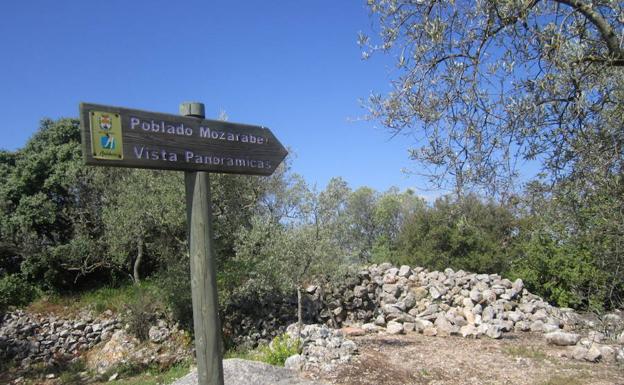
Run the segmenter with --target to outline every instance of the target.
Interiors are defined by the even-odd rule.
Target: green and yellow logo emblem
[[[91,144],[93,157],[98,159],[119,160],[123,159],[122,131],[121,130],[121,118],[119,114],[97,111],[92,111],[90,114]]]

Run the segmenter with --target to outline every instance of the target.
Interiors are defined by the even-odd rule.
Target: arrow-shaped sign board
[[[192,171],[204,171],[224,173],[259,175],[271,175],[287,155],[287,151],[268,128],[256,126],[159,113],[86,103],[80,105],[83,151],[86,164],[92,165]]]

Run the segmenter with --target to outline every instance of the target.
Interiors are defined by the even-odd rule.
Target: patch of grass
[[[236,358],[240,359],[256,361],[260,361],[259,356],[259,352],[256,350],[244,349],[238,348],[228,350],[224,354],[224,359],[229,359]]]
[[[154,367],[151,367],[139,373],[135,372],[133,376],[109,382],[105,382],[106,384],[119,385],[160,385],[169,384],[189,373],[190,365],[188,361],[171,366],[167,371],[161,371]]]
[[[46,314],[61,314],[65,316],[74,315],[83,309],[87,308],[93,310],[97,315],[107,310],[118,313],[125,309],[126,304],[135,302],[138,297],[147,293],[153,294],[151,297],[160,298],[159,289],[157,285],[153,282],[147,280],[138,285],[128,284],[117,287],[104,287],[79,294],[65,296],[53,295],[44,296],[29,305],[28,310],[32,312]]]
[[[577,376],[571,377],[573,376],[553,376],[555,377],[551,377],[549,380],[539,385],[584,385],[586,382],[582,380]]]
[[[513,357],[519,357],[532,359],[538,361],[542,361],[546,360],[550,358],[547,354],[537,349],[531,347],[521,346],[508,346],[503,349],[503,352]]]
[[[59,373],[59,380],[60,384],[65,385],[79,384],[83,381],[81,373],[87,371],[84,361],[79,360],[69,364],[63,368],[63,371]]]
[[[300,340],[293,340],[283,333],[283,335],[275,337],[269,345],[263,345],[251,350],[243,349],[238,349],[228,350],[224,355],[224,359],[233,358],[237,358],[262,362],[277,366],[284,366],[285,360],[292,355],[299,354],[301,350]]]
[[[269,345],[260,347],[260,360],[269,364],[279,366],[283,366],[287,358],[293,355],[300,353],[301,348],[299,339],[292,339],[285,334],[275,337]]]

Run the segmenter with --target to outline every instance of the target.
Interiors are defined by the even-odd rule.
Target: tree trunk
[[[135,284],[141,283],[140,282],[140,278],[139,271],[141,263],[143,258],[144,246],[143,239],[139,237],[137,248],[137,255],[134,263],[133,272],[133,279]]]
[[[302,292],[301,287],[299,284],[297,287],[297,308],[298,328],[298,334],[301,335],[301,332],[303,324],[303,319],[302,298]]]

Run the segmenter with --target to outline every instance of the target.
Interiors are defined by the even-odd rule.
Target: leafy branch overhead
[[[411,134],[418,144],[410,152],[410,157],[428,168],[425,172],[437,186],[450,188],[458,193],[470,189],[505,198],[512,191],[520,169],[533,164],[540,169],[545,180],[553,182],[563,178],[609,173],[622,168],[624,79],[624,6],[622,2],[606,0],[485,0],[481,1],[391,0],[368,0],[369,7],[379,30],[379,36],[374,38],[361,34],[359,40],[364,50],[364,58],[379,52],[394,55],[397,67],[391,90],[387,95],[372,94],[367,103],[371,118],[380,120],[393,134]]]

